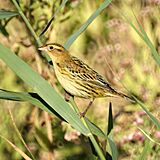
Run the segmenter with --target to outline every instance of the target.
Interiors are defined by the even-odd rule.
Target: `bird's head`
[[[42,46],[37,49],[41,51],[46,51],[49,56],[51,57],[52,61],[62,60],[63,59],[69,57],[69,53],[68,52],[62,45],[55,43],[49,43],[51,44],[47,44]]]

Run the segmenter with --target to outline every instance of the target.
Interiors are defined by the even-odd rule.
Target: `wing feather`
[[[75,63],[70,63],[68,62],[65,68],[66,68],[66,70],[70,72],[74,78],[76,78],[80,80],[82,80],[95,85],[98,87],[103,87],[112,89],[107,81],[99,74],[86,64],[82,61],[75,57],[72,57],[72,62],[73,62]]]

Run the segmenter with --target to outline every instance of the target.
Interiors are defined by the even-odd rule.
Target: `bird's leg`
[[[87,112],[91,106],[94,100],[93,98],[89,103],[85,110],[83,111],[85,112],[80,113],[80,117],[84,117]]]
[[[65,101],[69,102],[70,98],[71,97],[75,97],[66,91],[65,92],[64,96],[65,100]]]

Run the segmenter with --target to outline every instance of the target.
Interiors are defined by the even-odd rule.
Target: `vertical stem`
[[[90,132],[88,135],[88,136],[90,139],[94,147],[97,152],[98,155],[101,160],[105,160],[105,158],[101,149],[94,137],[91,131],[84,118],[83,116],[81,119],[83,123]],[[73,99],[73,97],[71,101],[70,100],[71,104],[78,115],[79,115],[80,112],[76,104]]]
[[[38,46],[42,45],[42,44],[39,38],[34,31],[32,27],[28,21],[26,17],[22,11],[16,0],[12,0],[13,3],[17,9],[20,15],[24,21],[26,25],[35,39]]]
[[[8,107],[9,114],[12,122],[12,124],[19,138],[27,150],[30,154],[33,160],[36,160],[33,155],[26,143],[23,138],[20,132],[17,127],[14,119],[11,111],[10,107]],[[9,104],[8,106],[10,106]]]
[[[33,29],[31,25],[26,17],[22,11],[22,10],[16,0],[12,0],[12,1],[19,13],[26,25],[34,38],[38,46],[41,46],[42,44],[42,43],[37,35]],[[44,54],[44,55],[48,62],[52,61],[51,60],[50,57],[46,54]]]

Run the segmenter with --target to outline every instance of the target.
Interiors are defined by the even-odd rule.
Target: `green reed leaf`
[[[111,0],[104,0],[104,1],[100,6],[88,19],[79,29],[79,30],[75,32],[75,33],[71,35],[65,43],[64,46],[65,48],[69,48],[73,42],[77,39],[82,32],[85,31],[88,26],[94,21],[96,17],[100,15],[100,14],[111,2]]]
[[[10,11],[0,10],[0,19],[10,18],[15,16],[19,15],[18,12],[14,12]]]
[[[65,101],[62,97],[57,94],[56,92],[48,82],[43,79],[39,74],[32,70],[32,68],[30,67],[22,60],[14,54],[7,48],[0,44],[0,59],[2,59],[18,76],[28,85],[33,88],[34,91],[50,106],[61,116],[75,128],[85,135],[86,135],[90,132],[88,130],[83,124],[78,116]]]

